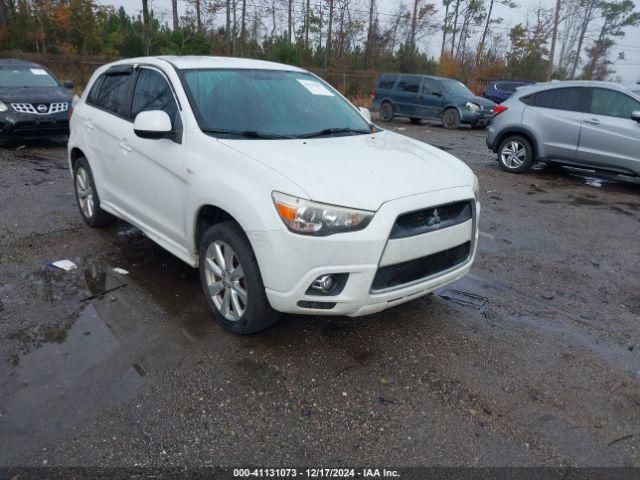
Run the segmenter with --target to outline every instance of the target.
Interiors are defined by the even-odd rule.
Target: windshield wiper
[[[346,128],[328,128],[320,131],[310,133],[306,134],[302,134],[297,136],[299,138],[308,138],[324,136],[329,136],[334,134],[345,133],[351,133],[368,134],[372,132],[369,130],[358,129]]]
[[[223,134],[234,135],[247,138],[266,139],[290,139],[295,138],[290,136],[266,132],[255,131],[251,130],[241,130],[219,129],[202,129],[203,132],[209,134]]]

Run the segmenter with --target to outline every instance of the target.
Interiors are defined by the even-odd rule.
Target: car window
[[[197,116],[200,127],[205,131],[220,130],[252,131],[278,135],[294,136],[310,134],[332,128],[351,129],[361,134],[370,132],[370,126],[353,106],[345,100],[326,82],[306,72],[255,69],[182,69],[183,83]]]
[[[166,112],[174,125],[178,109],[174,96],[170,86],[164,76],[159,72],[155,70],[147,68],[141,68],[137,78],[133,98],[131,115],[133,119],[139,113],[143,111],[160,110]]]
[[[392,89],[397,77],[396,75],[385,75],[380,78],[378,85],[378,88],[383,89]]]
[[[29,67],[14,65],[0,66],[0,88],[21,88],[26,87],[30,88],[37,87],[58,87],[59,85],[56,79],[51,76],[46,70],[38,66],[33,67]]]
[[[510,82],[505,82],[497,84],[497,89],[512,93],[516,91],[517,87],[521,86],[521,84]]]
[[[612,90],[599,88],[594,88],[591,101],[591,114],[617,117],[629,119],[634,111],[640,111],[640,103],[631,97],[620,92]]]
[[[126,114],[130,74],[128,73],[106,74],[101,83],[99,92],[95,101],[95,105],[109,111],[122,115]]]
[[[547,90],[535,93],[533,101],[533,106],[544,108],[568,111],[583,112],[584,108],[586,89],[578,87],[569,87],[565,88],[559,88]]]
[[[92,105],[96,105],[98,100],[101,84],[104,79],[105,75],[101,75],[93,84],[89,93],[87,97],[87,102]]]
[[[464,84],[459,81],[451,79],[440,79],[440,83],[449,94],[459,96],[467,97],[471,97],[475,96]]]
[[[423,95],[432,95],[435,93],[441,93],[442,91],[440,87],[436,81],[428,78],[424,78],[423,81],[421,91]]]
[[[421,78],[416,76],[401,76],[399,81],[398,88],[401,91],[413,93],[418,93],[421,81]]]

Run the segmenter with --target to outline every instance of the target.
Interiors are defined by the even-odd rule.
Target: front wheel
[[[522,173],[528,170],[534,164],[534,151],[530,142],[522,136],[518,135],[513,135],[505,138],[501,143],[498,152],[498,163],[503,170],[510,173]]]
[[[267,298],[256,259],[250,244],[241,228],[233,220],[214,225],[205,232],[199,246],[199,266],[201,282],[209,309],[220,324],[229,331],[240,334],[250,334],[267,328],[278,321],[280,314],[271,308]]]
[[[458,129],[461,124],[461,120],[459,112],[454,108],[448,108],[443,112],[442,117],[442,123],[444,128],[449,129]]]
[[[105,227],[114,223],[116,218],[101,208],[100,201],[91,169],[86,159],[82,157],[75,161],[73,174],[74,182],[74,190],[78,206],[83,220],[90,226],[96,228]]]
[[[386,102],[381,105],[380,109],[380,113],[381,119],[385,122],[390,122],[393,120],[394,116],[394,111],[392,105],[388,102]]]

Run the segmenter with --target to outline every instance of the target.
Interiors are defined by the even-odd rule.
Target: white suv
[[[419,297],[461,277],[470,269],[476,250],[479,206],[477,178],[465,164],[441,150],[372,125],[367,109],[357,109],[323,80],[302,69],[274,63],[244,59],[207,57],[156,57],[120,61],[97,69],[72,115],[69,155],[77,199],[84,222],[95,228],[111,224],[117,216],[141,229],[147,236],[193,267],[198,267],[208,307],[222,325],[235,333],[251,333],[267,327],[277,320],[280,313],[361,316]]]

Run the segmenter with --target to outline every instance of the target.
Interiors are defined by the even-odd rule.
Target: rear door
[[[443,104],[443,92],[438,82],[430,78],[423,78],[419,97],[417,102],[416,115],[423,118],[438,118],[440,117]]]
[[[590,165],[624,171],[640,172],[640,123],[631,119],[632,112],[640,110],[640,102],[625,93],[615,90],[603,88],[592,88],[590,94],[589,110],[583,115],[582,132],[577,157],[578,161]]]
[[[122,189],[122,173],[120,163],[121,157],[127,153],[123,148],[121,141],[125,134],[131,127],[131,122],[127,117],[132,71],[132,67],[119,67],[106,73],[101,81],[99,89],[94,96],[90,96],[87,102],[88,106],[83,126],[87,131],[98,161],[91,165],[99,194],[102,201],[112,205],[121,210],[126,206],[126,193]]]
[[[588,89],[584,87],[560,87],[541,91],[534,93],[528,103],[529,107],[523,111],[523,123],[535,131],[539,142],[540,155],[547,158],[574,161],[576,156],[580,136],[583,113],[586,107],[588,93]]]
[[[409,116],[417,116],[418,97],[421,85],[422,77],[415,75],[401,75],[397,83],[394,98],[397,107],[396,109],[396,113]]]

